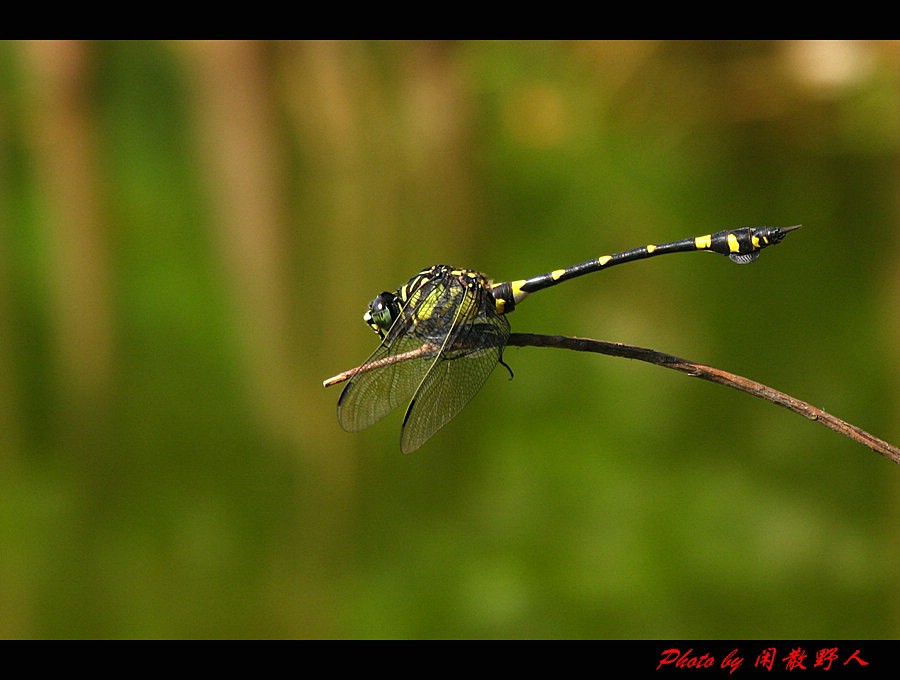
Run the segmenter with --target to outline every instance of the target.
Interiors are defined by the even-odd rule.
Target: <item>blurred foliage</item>
[[[515,380],[498,371],[462,414],[412,457],[398,453],[400,413],[361,434],[344,434],[333,415],[339,388],[322,389],[321,380],[361,362],[377,342],[359,318],[371,298],[437,261],[484,270],[498,279],[526,277],[617,250],[731,227],[804,223],[805,228],[746,268],[698,253],[634,264],[535,295],[511,317],[514,330],[577,335],[647,346],[740,373],[805,399],[894,443],[900,442],[900,270],[896,262],[900,213],[900,42],[8,42],[0,44],[0,636],[11,638],[253,637],[892,638],[898,636],[898,472],[894,465],[850,441],[767,403],[639,363],[532,348],[507,351]]]

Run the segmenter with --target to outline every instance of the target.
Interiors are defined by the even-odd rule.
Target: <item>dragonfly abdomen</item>
[[[734,263],[745,264],[754,261],[762,249],[781,242],[786,234],[798,227],[749,227],[733,230],[723,230],[715,233],[659,244],[652,244],[592,259],[566,268],[554,270],[534,277],[496,284],[493,289],[499,313],[508,313],[528,295],[580,276],[620,264],[677,252],[701,251],[706,250],[728,256]]]

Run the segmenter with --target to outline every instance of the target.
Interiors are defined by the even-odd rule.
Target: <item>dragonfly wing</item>
[[[508,319],[490,310],[480,314],[476,303],[465,309],[461,306],[439,357],[426,373],[407,410],[402,427],[401,449],[405,454],[416,450],[449,421],[470,401],[483,385],[499,361],[510,332]]]
[[[345,430],[353,432],[365,429],[377,422],[399,405],[408,402],[437,356],[433,353],[368,370],[367,368],[397,354],[419,349],[423,342],[408,338],[396,338],[393,343],[383,342],[362,367],[361,372],[354,376],[344,388],[338,401],[337,411],[339,423]]]
[[[347,431],[359,431],[367,428],[381,419],[400,404],[408,403],[431,366],[438,359],[438,351],[451,327],[447,326],[440,338],[428,338],[415,330],[421,323],[416,307],[430,308],[441,292],[437,286],[423,287],[421,296],[414,303],[408,300],[382,342],[342,391],[337,408],[339,424]],[[390,361],[406,353],[413,353],[416,358]],[[433,346],[435,351],[421,351],[427,346]]]

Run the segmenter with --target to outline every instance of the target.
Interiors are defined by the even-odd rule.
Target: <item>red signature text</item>
[[[775,647],[761,648],[756,655],[753,667],[770,672],[777,664],[788,671],[805,671],[810,668],[827,671],[835,664],[858,666],[868,666],[869,662],[863,659],[858,648],[843,659],[837,647],[823,648],[810,655],[802,647],[793,647],[779,654]],[[707,669],[718,668],[733,673],[742,666],[744,659],[736,648],[724,655],[719,662],[713,654],[695,652],[692,647],[683,651],[677,647],[663,650],[656,668],[657,672],[665,667],[673,667],[677,669]]]
[[[674,665],[675,668],[692,669],[710,668],[716,665],[716,660],[714,656],[706,653],[700,655],[694,654],[693,647],[683,652],[675,647],[662,652],[661,658],[656,670],[660,670],[665,665]],[[718,666],[732,673],[740,667],[744,660],[738,653],[736,648],[727,654]]]

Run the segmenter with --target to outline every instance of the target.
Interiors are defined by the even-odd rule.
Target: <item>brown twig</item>
[[[715,368],[663,353],[655,350],[617,343],[565,336],[553,336],[512,332],[506,346],[519,346],[550,347],[602,354],[639,360],[683,373],[732,388],[771,402],[819,423],[867,447],[900,465],[900,449],[878,438],[863,430],[803,401],[750,379]],[[348,380],[358,373],[433,353],[435,347],[426,345],[419,349],[383,359],[375,365],[356,367],[324,381],[326,387]]]
[[[863,445],[900,465],[900,449],[878,438],[863,430],[803,401],[750,379],[715,368],[649,349],[617,343],[612,343],[574,337],[513,333],[508,340],[507,346],[553,347],[578,351],[584,351],[640,360],[733,388],[776,404],[817,422]]]
[[[425,343],[416,349],[390,356],[349,369],[323,381],[323,386],[327,388],[331,386],[348,380],[360,373],[368,372],[381,367],[392,365],[405,361],[435,354],[440,348],[436,345]]]

